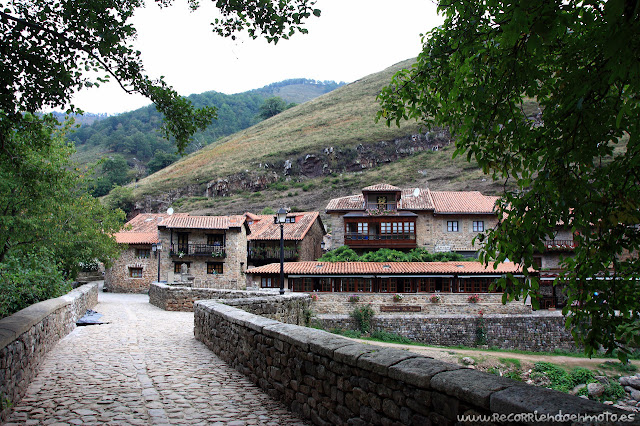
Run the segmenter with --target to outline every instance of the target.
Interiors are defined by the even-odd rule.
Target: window
[[[150,249],[141,249],[137,248],[135,252],[137,258],[150,258]]]
[[[135,267],[130,267],[129,270],[129,277],[134,278],[142,278],[143,276],[143,268]]]
[[[473,221],[473,232],[483,232],[484,230],[484,221]]]
[[[368,223],[358,223],[358,234],[368,235]]]
[[[296,217],[294,216],[289,216],[291,217],[286,217],[285,219],[285,223],[295,223],[296,221]]]
[[[207,274],[223,274],[223,263],[213,262],[208,262],[207,265]]]
[[[391,232],[391,223],[382,223],[380,224],[381,234],[390,234]]]
[[[224,235],[222,234],[208,234],[207,237],[207,245],[214,246],[223,246],[224,244]]]
[[[458,221],[447,221],[447,231],[450,232],[458,232]]]
[[[270,278],[272,277],[262,277],[261,280],[261,287],[264,288],[273,288],[276,281],[277,280]]]
[[[189,267],[190,269],[190,262],[174,262],[174,273],[181,273],[181,266],[182,264],[186,264],[188,269]]]

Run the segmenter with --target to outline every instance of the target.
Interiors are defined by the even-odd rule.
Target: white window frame
[[[456,221],[447,221],[447,232],[459,232],[459,223],[456,219]]]

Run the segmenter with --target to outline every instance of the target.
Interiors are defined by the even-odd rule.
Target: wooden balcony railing
[[[404,233],[382,234],[375,234],[371,235],[356,233],[345,233],[345,240],[371,240],[375,241],[392,240],[415,240],[415,233]]]
[[[225,246],[204,244],[174,244],[171,245],[170,255],[182,257],[185,256],[206,256],[222,258],[226,257],[226,250]]]
[[[574,250],[577,246],[576,242],[572,240],[548,240],[544,242],[545,246],[545,249],[551,251],[557,250],[560,251],[569,251]]]
[[[365,205],[365,209],[367,210],[388,211],[393,211],[397,210],[397,203],[393,202],[389,202],[391,203],[366,203]]]

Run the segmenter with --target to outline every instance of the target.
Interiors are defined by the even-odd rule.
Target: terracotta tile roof
[[[164,228],[175,229],[228,229],[242,226],[246,219],[244,215],[228,216],[203,216],[173,215],[173,216],[163,221],[159,226]]]
[[[498,275],[506,273],[521,273],[522,269],[519,265],[512,263],[498,263],[495,270],[492,264],[485,268],[482,263],[467,261],[459,262],[452,261],[448,262],[320,262],[284,262],[284,274],[327,275],[337,275],[370,274],[382,275],[395,274],[456,274],[460,275],[473,274],[481,274]],[[249,274],[278,274],[280,270],[279,262],[249,269],[245,272]]]
[[[122,244],[151,244],[158,242],[157,226],[164,220],[170,216],[165,213],[156,214],[152,213],[143,213],[138,215],[125,224],[122,230],[115,234],[116,242]]]
[[[435,213],[444,214],[460,213],[483,214],[491,214],[495,213],[495,205],[498,197],[492,196],[486,196],[477,191],[463,191],[459,192],[447,191],[431,191],[431,195],[435,206]]]
[[[247,214],[247,218],[252,218],[253,222],[249,227],[251,232],[247,239],[250,240],[280,240],[280,228],[279,224],[274,223],[274,215],[253,215]],[[296,223],[285,223],[283,228],[284,234],[284,240],[302,240],[319,216],[319,212],[297,212],[287,214],[287,217],[296,217]]]
[[[406,189],[402,189],[400,201],[398,205],[398,210],[433,210],[434,208],[429,189],[411,188]],[[361,194],[337,198],[330,200],[326,208],[326,212],[335,211],[346,211],[359,210],[364,211],[364,196]],[[389,184],[385,186],[391,187]],[[373,186],[368,188],[373,188]],[[363,191],[368,189],[366,188]]]
[[[362,189],[363,192],[368,191],[388,191],[390,192],[401,191],[401,189],[395,186],[387,184],[381,183],[382,184],[378,184],[366,187]]]
[[[434,205],[431,197],[431,193],[429,189],[411,188],[402,190],[401,198],[397,209],[406,210],[434,210]]]
[[[116,233],[115,236],[116,242],[120,244],[154,244],[159,242],[157,231],[155,232],[124,232]]]
[[[492,196],[486,196],[477,191],[431,191],[427,188],[410,188],[401,190],[401,196],[396,209],[413,211],[420,210],[432,210],[437,214],[493,214],[498,197]],[[326,212],[355,211],[364,211],[364,196],[362,194],[331,199],[326,208]],[[383,184],[371,186],[363,189],[365,191],[381,188],[391,191],[394,186]]]

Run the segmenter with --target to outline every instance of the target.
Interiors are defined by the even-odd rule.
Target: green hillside
[[[193,211],[203,214],[227,214],[282,205],[307,210],[311,209],[322,210],[329,198],[358,192],[363,186],[382,181],[397,185],[428,185],[434,189],[476,189],[495,194],[502,189],[501,185],[485,179],[478,167],[459,159],[451,160],[452,148],[447,131],[427,132],[415,123],[405,123],[399,128],[375,122],[374,117],[379,107],[375,97],[397,70],[411,65],[414,60],[408,60],[285,111],[278,115],[213,143],[160,171],[137,182],[134,195],[142,210],[163,210],[171,204],[180,211]]]
[[[68,137],[76,146],[78,152],[75,159],[82,164],[87,164],[109,155],[120,154],[130,161],[134,158],[144,166],[159,150],[168,153],[176,152],[172,141],[164,139],[158,131],[161,121],[161,114],[151,105],[133,111],[114,116],[88,121],[84,117],[76,118],[81,123],[87,123]],[[288,103],[302,103],[335,89],[344,83],[336,83],[332,81],[322,82],[306,79],[291,79],[246,92],[232,95],[212,91],[199,94],[195,94],[188,97],[196,107],[215,106],[218,110],[218,119],[213,121],[207,129],[195,135],[193,143],[187,148],[187,152],[193,152],[222,137],[236,132],[259,122],[258,112],[265,99],[275,96],[281,97]]]

